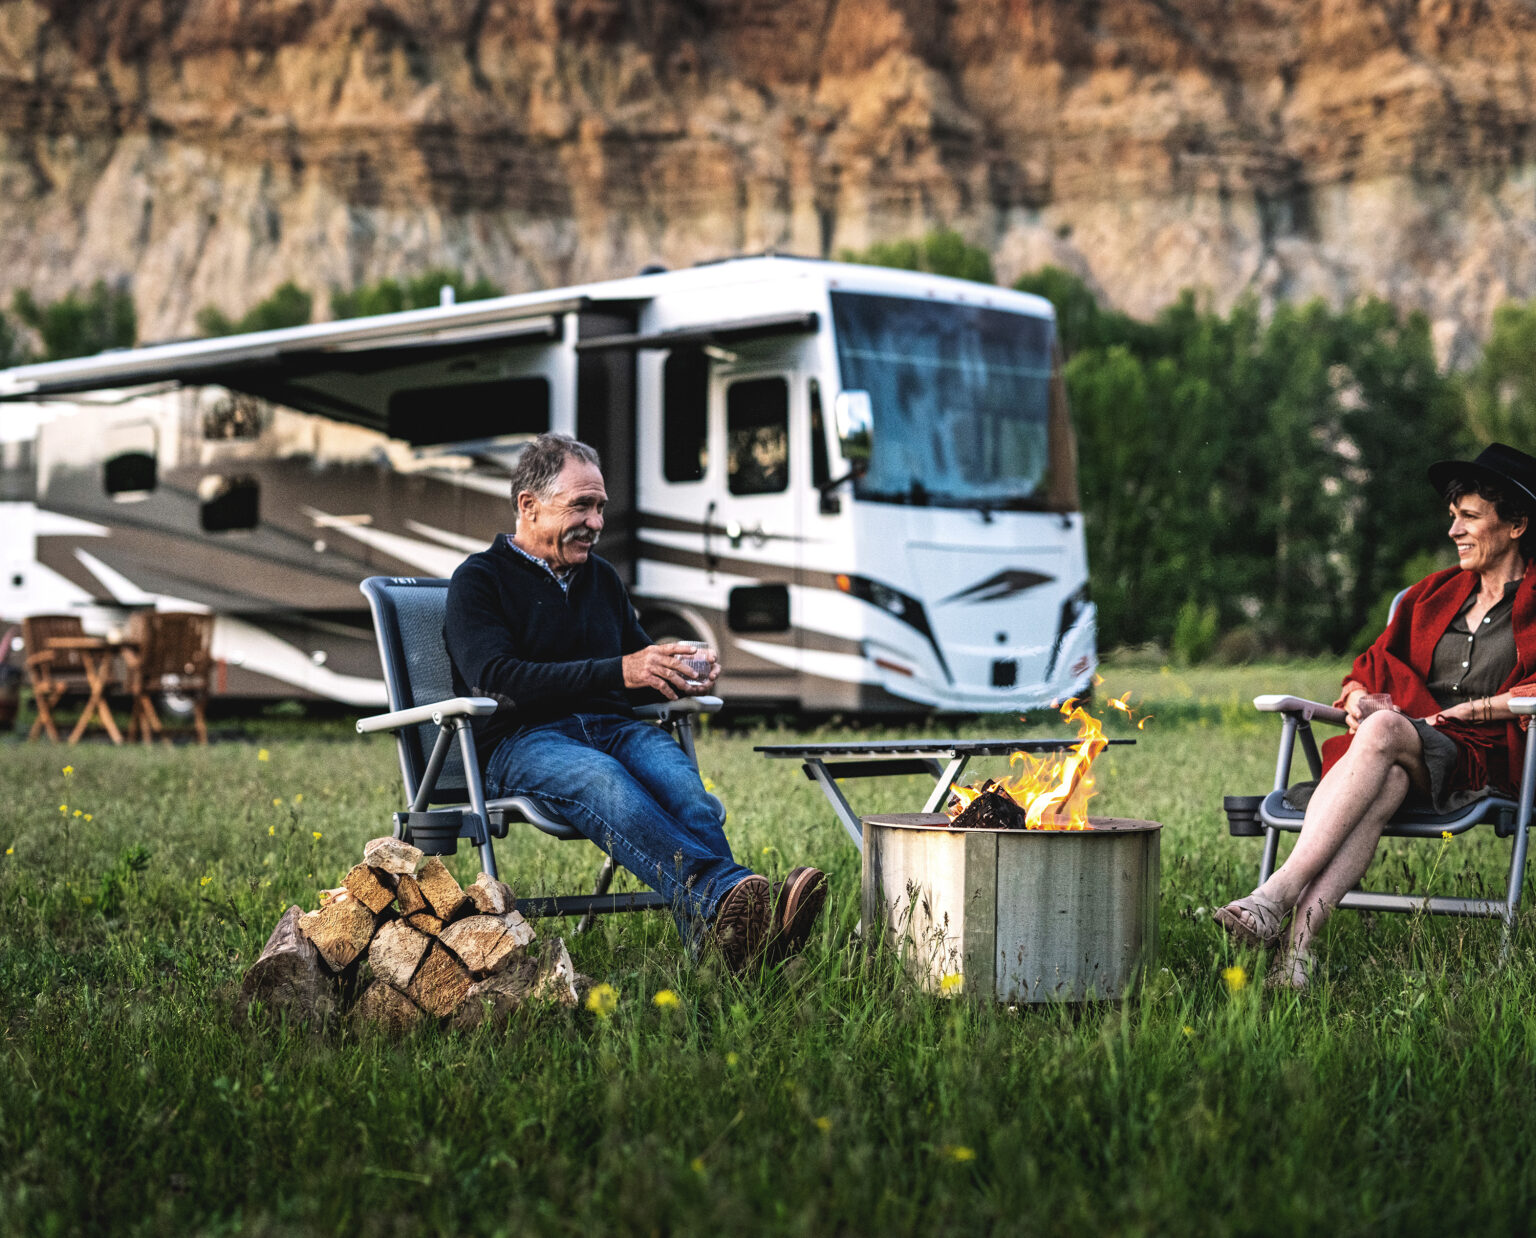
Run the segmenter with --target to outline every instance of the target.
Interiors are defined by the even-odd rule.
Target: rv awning
[[[585,308],[587,299],[566,297],[556,300],[508,298],[220,338],[189,341],[103,353],[96,356],[13,368],[0,374],[0,401],[42,400],[93,391],[168,383],[221,385],[293,407],[379,428],[387,425],[389,394],[402,388],[429,387],[451,371],[450,383],[472,381],[476,368],[494,371],[498,353],[561,338],[564,314]]]
[[[648,333],[603,336],[577,341],[577,351],[624,349],[666,349],[688,345],[741,343],[749,340],[791,334],[815,333],[818,329],[819,319],[817,313],[806,311],[727,321],[696,327]]]

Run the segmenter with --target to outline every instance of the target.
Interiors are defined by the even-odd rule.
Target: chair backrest
[[[151,688],[161,686],[167,677],[175,677],[178,688],[193,691],[206,685],[214,617],[207,613],[183,612],[139,612],[130,620],[130,635],[139,645],[140,673],[145,686]]]
[[[449,580],[437,578],[370,577],[360,584],[373,616],[390,711],[400,710],[454,697],[451,665],[443,635]],[[414,799],[440,728],[430,722],[396,732],[407,799]],[[461,756],[457,743],[451,748],[435,787],[433,802],[461,801],[469,797]]]
[[[81,619],[78,615],[54,615],[32,615],[22,620],[23,640],[28,655],[45,650],[49,641],[56,638],[76,638],[85,636]],[[49,665],[50,673],[84,673],[79,652],[74,650],[58,650]]]

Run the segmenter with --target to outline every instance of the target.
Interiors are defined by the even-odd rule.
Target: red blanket
[[[1440,711],[1426,684],[1435,646],[1478,586],[1477,574],[1454,567],[1428,576],[1407,590],[1387,628],[1354,663],[1339,702],[1358,686],[1371,693],[1389,693],[1395,705],[1414,718],[1432,717]],[[1480,789],[1487,786],[1516,790],[1520,781],[1523,750],[1522,719],[1479,724],[1447,721],[1438,728],[1458,743],[1460,757],[1450,785],[1452,789]],[[1536,695],[1536,571],[1528,571],[1522,579],[1515,596],[1512,620],[1517,653],[1516,666],[1501,686],[1500,693],[1521,689],[1517,695]],[[1325,773],[1343,756],[1354,736],[1332,736],[1322,747]]]

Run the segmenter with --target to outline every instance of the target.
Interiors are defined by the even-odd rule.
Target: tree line
[[[1013,287],[1046,296],[1056,307],[1066,386],[1073,411],[1091,573],[1103,647],[1154,645],[1180,660],[1351,651],[1380,630],[1391,595],[1428,571],[1451,563],[1445,514],[1424,478],[1428,464],[1498,440],[1536,451],[1536,302],[1507,304],[1496,313],[1484,352],[1472,370],[1453,374],[1437,365],[1426,318],[1372,298],[1338,310],[1319,302],[1280,306],[1266,319],[1251,300],[1218,314],[1188,290],[1148,322],[1102,307],[1083,279],[1049,266],[1018,279]],[[0,321],[0,366],[81,355],[135,343],[136,324],[128,291],[102,282],[46,305],[19,291]],[[331,317],[342,318],[436,305],[443,284],[462,302],[500,294],[500,288],[449,269],[330,292]],[[951,231],[840,254],[841,258],[994,282],[990,256]],[[313,294],[290,282],[234,320],[210,306],[196,316],[202,334],[214,335],[299,325],[313,320]]]

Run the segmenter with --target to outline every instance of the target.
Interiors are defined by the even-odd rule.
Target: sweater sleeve
[[[518,650],[512,626],[503,612],[495,581],[489,572],[466,563],[454,575],[449,588],[445,621],[445,637],[452,661],[471,694],[492,696],[505,705],[521,708],[623,687],[622,657],[553,662],[529,660]]]

